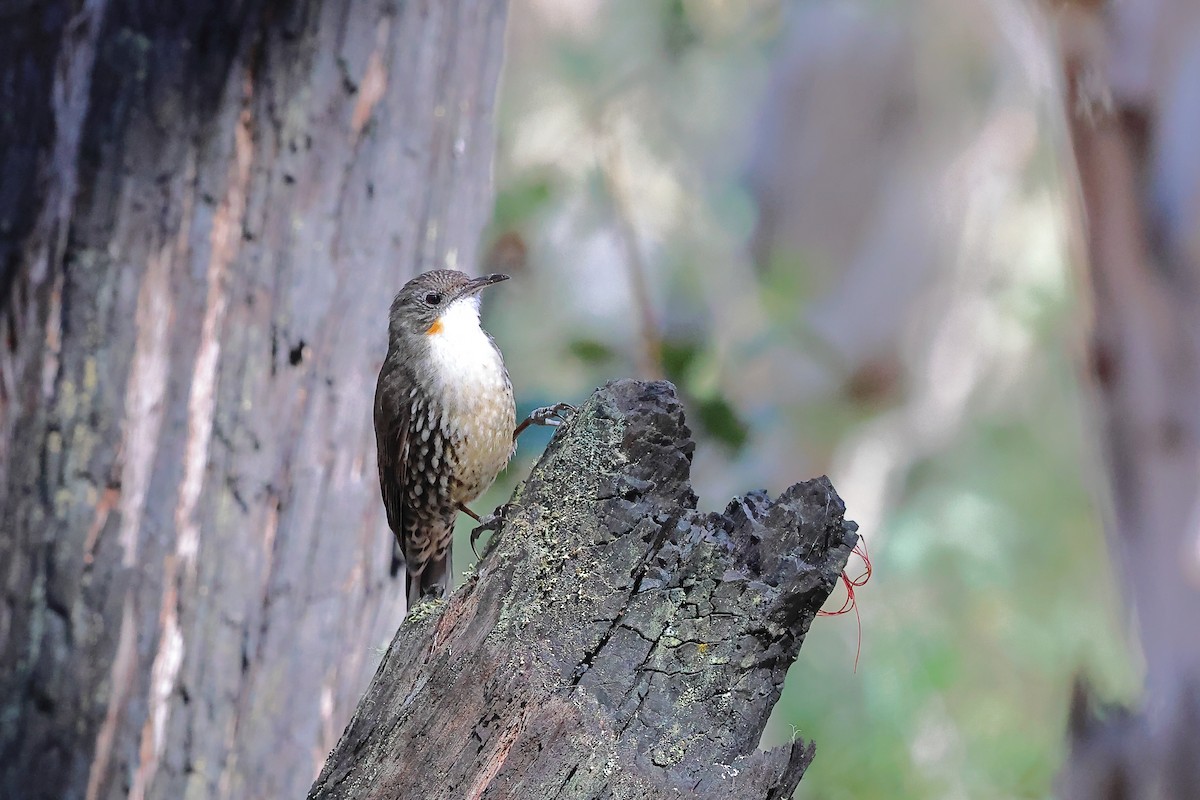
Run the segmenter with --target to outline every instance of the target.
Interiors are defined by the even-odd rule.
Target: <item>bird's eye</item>
[[[425,303],[431,306],[435,306],[441,303],[443,298],[441,294],[436,292],[431,292],[425,295],[424,300]]]

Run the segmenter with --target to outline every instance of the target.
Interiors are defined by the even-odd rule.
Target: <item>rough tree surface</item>
[[[403,582],[387,578],[389,542],[376,476],[370,398],[385,349],[389,297],[416,271],[437,266],[475,266],[475,243],[491,209],[492,113],[504,36],[505,0],[187,0],[7,0],[0,3],[0,798],[7,800],[219,799],[299,797],[306,791],[376,667],[378,652],[403,614]]]
[[[658,798],[663,797],[790,798],[815,750],[803,741],[762,753],[756,747],[810,623],[832,589],[857,539],[840,500],[825,477],[794,486],[773,502],[761,491],[733,500],[724,514],[699,512],[689,481],[692,441],[671,385],[625,381],[601,388],[557,434],[525,483],[518,488],[476,573],[448,601],[420,606],[401,627],[354,716],[310,793],[311,800],[383,798]]]

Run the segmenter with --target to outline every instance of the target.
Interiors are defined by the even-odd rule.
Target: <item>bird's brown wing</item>
[[[404,498],[406,481],[407,443],[410,424],[408,403],[394,401],[397,393],[388,391],[388,381],[381,377],[376,393],[374,412],[374,419],[377,443],[378,467],[381,491],[389,526],[395,536],[398,545],[402,544],[404,517]],[[396,573],[397,565],[393,563],[392,575]]]

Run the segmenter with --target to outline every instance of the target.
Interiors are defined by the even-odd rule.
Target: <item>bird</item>
[[[452,576],[451,546],[454,523],[460,511],[482,521],[467,505],[486,491],[514,454],[517,436],[530,424],[558,425],[573,408],[566,403],[537,409],[518,427],[513,388],[499,348],[480,323],[481,291],[509,279],[500,273],[472,277],[458,270],[436,269],[417,275],[402,287],[391,303],[388,320],[388,350],[378,376],[374,401],[374,417],[380,486],[388,523],[396,541],[391,574],[395,575],[404,564],[408,613],[425,598],[447,596]]]

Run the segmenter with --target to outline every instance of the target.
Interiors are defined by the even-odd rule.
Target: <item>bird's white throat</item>
[[[489,389],[504,382],[503,364],[494,344],[481,327],[479,311],[480,298],[477,293],[457,299],[448,306],[431,329],[428,337],[432,358],[437,367],[436,372],[446,383],[448,388],[459,388],[476,391]]]

